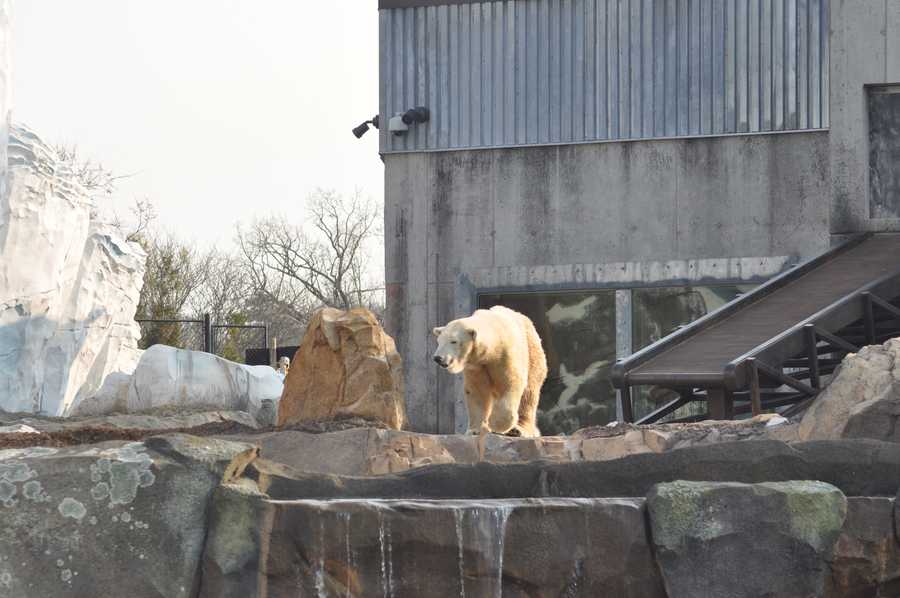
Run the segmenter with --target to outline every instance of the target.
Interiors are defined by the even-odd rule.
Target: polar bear
[[[469,419],[468,434],[484,435],[490,432],[527,437],[541,436],[536,424],[536,415],[541,389],[547,374],[546,359],[539,336],[531,320],[523,314],[502,306],[495,306],[488,310],[478,309],[470,317],[453,320],[445,326],[434,328],[433,332],[439,343],[433,357],[435,362],[452,374],[464,373],[465,395]]]

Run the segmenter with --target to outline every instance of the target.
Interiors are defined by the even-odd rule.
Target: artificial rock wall
[[[98,390],[107,374],[118,371],[132,372],[138,358],[139,328],[134,319],[144,273],[145,254],[138,244],[125,241],[114,226],[98,221],[93,197],[77,183],[71,171],[57,160],[51,149],[29,130],[19,127],[10,129],[5,192],[0,197],[0,410],[64,415],[76,403]],[[5,10],[0,7],[0,28],[5,27]],[[7,148],[6,138],[1,139],[0,147]]]
[[[6,193],[7,145],[9,130],[11,106],[12,102],[11,73],[11,0],[0,0],[0,196],[5,197]]]

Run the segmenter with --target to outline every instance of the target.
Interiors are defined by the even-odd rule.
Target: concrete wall
[[[386,155],[386,238],[389,326],[406,360],[410,419],[414,429],[450,431],[460,412],[458,385],[444,374],[438,378],[428,359],[433,347],[430,328],[471,310],[473,291],[487,287],[516,288],[610,286],[621,287],[677,281],[693,259],[708,261],[712,279],[726,281],[736,276],[724,266],[724,258],[764,258],[738,278],[771,275],[779,264],[820,252],[834,240],[859,231],[900,231],[900,218],[871,218],[869,193],[869,150],[866,85],[900,83],[900,0],[833,0],[830,4],[830,66],[823,83],[831,90],[821,118],[830,124],[830,131],[755,136],[643,141],[475,151]],[[619,261],[635,272],[635,276],[620,271]]]
[[[407,402],[411,427],[421,431],[453,431],[460,409],[458,384],[430,362],[434,346],[430,328],[465,314],[476,281],[485,281],[485,271],[501,272],[516,267],[554,273],[554,286],[630,286],[682,280],[684,275],[664,266],[690,260],[779,256],[808,257],[823,251],[829,244],[829,140],[825,132],[735,137],[645,141],[494,150],[386,155],[385,219],[388,330],[396,339],[407,370]],[[770,275],[786,261],[775,259],[739,275],[725,267],[705,273],[706,280],[724,280]],[[636,262],[634,281],[621,278],[617,269],[597,266],[616,262]],[[584,264],[591,264],[592,279],[586,280]],[[640,268],[649,263],[664,264],[657,268]]]

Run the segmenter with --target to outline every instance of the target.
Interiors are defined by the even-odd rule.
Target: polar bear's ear
[[[439,336],[445,328],[446,327],[435,327],[432,332],[435,337]]]
[[[477,331],[473,328],[469,328],[467,331],[473,341],[476,339],[477,335]]]

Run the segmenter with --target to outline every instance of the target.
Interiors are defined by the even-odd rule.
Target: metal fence
[[[201,331],[202,345],[202,350],[209,353],[217,354],[217,331],[224,330],[262,330],[262,347],[269,347],[269,335],[268,324],[219,324],[213,323],[210,314],[204,314],[201,318],[190,319],[174,318],[135,318],[135,321],[142,325],[142,334],[144,325],[155,325],[199,326]],[[180,339],[190,339],[192,335],[180,333]],[[190,346],[197,344],[189,342]],[[189,348],[183,346],[179,348]]]
[[[828,128],[829,0],[497,0],[449,5],[384,9],[380,10],[380,112],[383,119],[418,105],[429,107],[432,119],[399,137],[382,130],[381,150],[391,152],[767,132]]]

